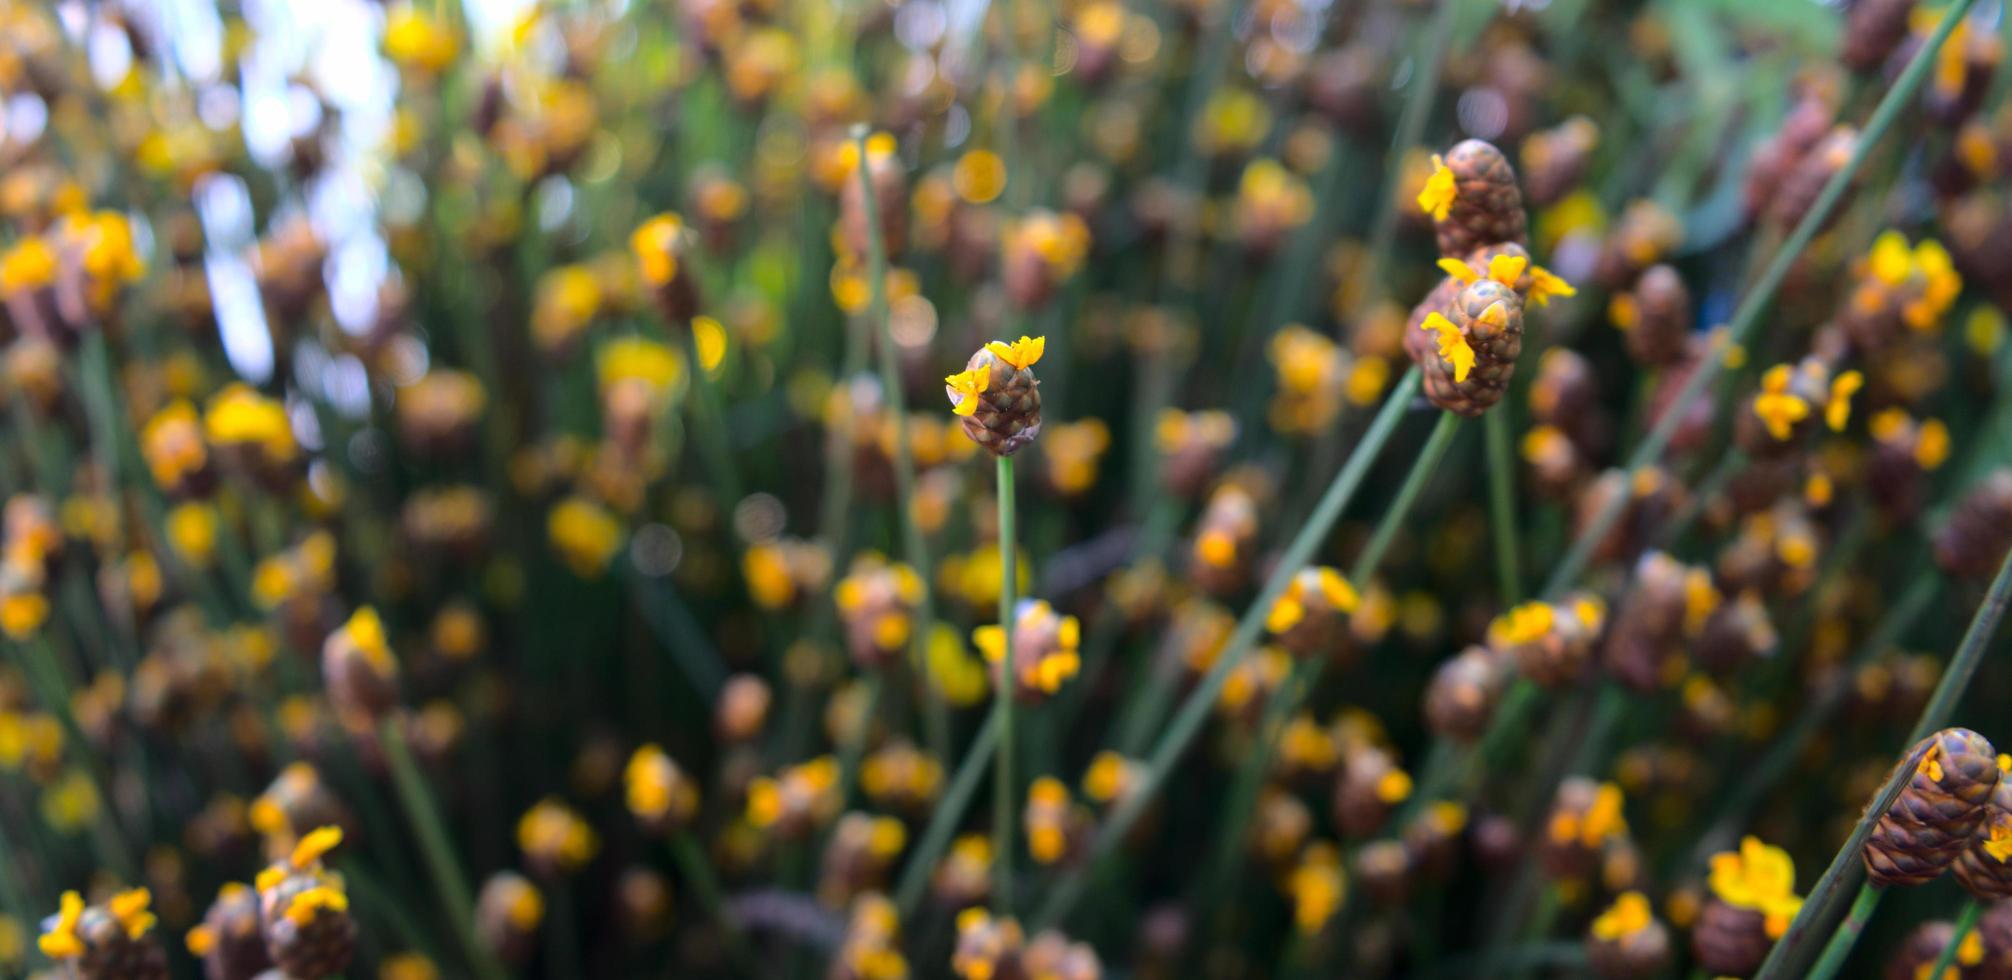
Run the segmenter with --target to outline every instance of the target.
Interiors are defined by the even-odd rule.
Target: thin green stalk
[[[1862,886],[1845,919],[1831,936],[1820,957],[1807,976],[1807,980],[1828,980],[1836,974],[1851,952],[1883,895],[1885,891],[1868,882]]]
[[[868,164],[867,129],[861,125],[853,133],[860,162],[857,173],[862,192],[867,225],[870,301],[867,315],[874,325],[879,348],[878,365],[883,395],[894,422],[894,467],[896,482],[896,508],[901,529],[904,557],[924,586],[911,636],[910,657],[922,672],[925,732],[932,754],[941,761],[949,754],[949,716],[946,702],[925,654],[935,621],[932,563],[924,536],[916,520],[913,508],[916,481],[907,409],[887,307],[886,286],[887,252],[878,217],[880,211]]]
[[[1909,760],[1894,770],[1878,800],[1864,812],[1851,838],[1835,855],[1829,867],[1763,965],[1755,980],[1775,980],[1793,970],[1797,949],[1817,927],[1845,887],[1865,871],[1858,855],[1875,822],[1892,807],[1923,749],[1922,737],[1945,724],[1975,671],[2012,598],[2012,553],[2008,553],[1979,609],[1909,737]]]
[[[500,980],[505,974],[476,936],[471,896],[439,811],[411,754],[399,717],[387,717],[379,726],[380,738],[400,801],[419,841],[439,898],[474,972],[485,980]]]
[[[1501,605],[1505,608],[1521,602],[1524,594],[1521,568],[1520,537],[1516,514],[1515,493],[1515,463],[1511,450],[1507,406],[1500,406],[1486,414],[1484,422],[1488,465],[1492,529]]]
[[[2012,551],[2008,551],[1982,603],[1974,615],[1964,636],[1941,677],[1932,697],[1908,737],[1908,745],[1917,742],[1947,723],[1976,672],[2012,597]]]
[[[932,812],[930,820],[902,872],[895,894],[896,905],[902,920],[910,920],[920,900],[938,860],[950,842],[958,824],[974,797],[989,762],[993,759],[1001,728],[999,714],[993,713],[988,716],[968,747],[942,798]]]
[[[729,907],[712,866],[695,835],[686,829],[671,836],[670,845],[673,857],[688,886],[720,930],[728,956],[738,970],[747,976],[759,976],[758,966],[747,945],[739,923]]]
[[[1208,674],[1181,705],[1144,765],[1137,786],[1112,809],[1083,862],[1063,876],[1054,887],[1036,920],[1035,932],[1054,924],[1074,906],[1088,881],[1089,873],[1113,853],[1159,791],[1181,756],[1200,732],[1236,665],[1241,662],[1258,638],[1268,612],[1296,573],[1310,561],[1365,477],[1370,466],[1391,435],[1422,381],[1416,366],[1404,375],[1315,509],[1282,554],[1264,588],[1239,621],[1231,637]]]
[[[1685,867],[1701,867],[1709,855],[1730,846],[1753,806],[1790,770],[1811,741],[1846,702],[1859,668],[1886,650],[1923,614],[1941,584],[1938,576],[1931,572],[1922,575],[1887,611],[1883,618],[1784,734],[1773,741],[1759,760],[1747,768],[1737,787],[1727,794]]]
[[[1903,112],[1911,106],[1944,41],[1968,12],[1976,0],[1956,0],[1945,11],[1936,28],[1874,110],[1848,160],[1823,187],[1817,199],[1738,306],[1725,335],[1727,342],[1748,347],[1774,298],[1796,262],[1833,213],[1864,164]],[[1631,474],[1658,461],[1693,401],[1704,393],[1724,368],[1723,357],[1709,356],[1694,371],[1626,463],[1626,471]],[[1595,513],[1556,568],[1543,594],[1554,599],[1577,581],[1598,542],[1605,539],[1627,502],[1626,495],[1614,495]]]
[[[1013,641],[1017,561],[1016,546],[1014,467],[1011,456],[997,457],[997,500],[1001,572],[999,606],[1002,653],[995,677],[994,715],[999,719],[994,778],[993,825],[993,856],[995,877],[993,901],[994,914],[1000,919],[1011,918],[1014,857],[1014,805],[1017,797],[1012,770],[1014,736],[1012,722],[1016,680],[1013,665]]]
[[[1943,977],[1958,955],[1958,951],[1975,928],[1985,909],[1985,904],[1974,899],[1968,903],[1956,922],[1954,930],[1949,940],[1942,949],[1927,975],[1932,978]]]
[[[1450,447],[1459,425],[1460,417],[1449,412],[1442,412],[1383,519],[1378,523],[1369,542],[1350,569],[1350,581],[1359,588],[1365,588],[1377,570],[1416,499],[1437,470],[1438,464]]]
[[[1851,834],[1811,890],[1784,934],[1771,951],[1753,980],[1772,980],[1790,975],[1800,947],[1818,931],[1819,924],[1828,919],[1863,869],[1860,851],[1878,820],[1897,800],[1919,762],[1920,751],[1910,753],[1889,777],[1881,791],[1864,812]]]
[[[100,860],[127,880],[134,880],[139,868],[127,843],[125,832],[118,818],[117,796],[113,793],[110,772],[77,721],[73,709],[72,689],[46,636],[37,634],[15,645],[24,674],[47,712],[55,716],[64,730],[68,740],[67,750],[74,753],[92,780],[108,818],[100,829],[111,832],[94,833],[92,842]]]
[[[1218,833],[1213,880],[1220,884],[1229,880],[1244,842],[1245,831],[1271,760],[1276,739],[1319,682],[1326,660],[1318,656],[1300,664],[1289,681],[1275,690],[1264,712],[1255,743],[1244,753],[1228,799],[1222,833]],[[1348,575],[1357,587],[1365,590],[1420,493],[1436,471],[1458,430],[1460,417],[1443,411],[1396,495]]]

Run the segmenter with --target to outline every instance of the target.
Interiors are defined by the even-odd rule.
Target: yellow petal
[[[1445,220],[1457,195],[1456,181],[1453,174],[1440,156],[1435,154],[1432,158],[1434,170],[1416,199],[1421,210],[1431,215],[1436,222]]]
[[[1488,275],[1490,279],[1513,288],[1522,277],[1529,264],[1528,256],[1519,256],[1508,254],[1499,254],[1490,259]]]
[[[1442,258],[1437,261],[1438,267],[1452,277],[1465,284],[1470,284],[1480,279],[1480,274],[1462,260],[1455,258]]]

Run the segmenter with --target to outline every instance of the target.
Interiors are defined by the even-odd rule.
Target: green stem
[[[68,745],[92,780],[107,818],[92,836],[92,843],[99,859],[127,880],[135,880],[139,867],[129,847],[118,813],[118,796],[114,794],[109,771],[74,716],[72,689],[46,636],[39,633],[16,645],[23,672],[47,711],[56,717],[67,737]]]
[[[1747,347],[1791,269],[1832,214],[1868,158],[1914,99],[1936,58],[1936,53],[1976,0],[1955,0],[1944,12],[1939,24],[1874,110],[1848,160],[1823,187],[1817,199],[1736,309],[1726,333],[1728,342]],[[1626,470],[1631,474],[1658,461],[1691,404],[1709,388],[1725,366],[1722,356],[1706,356],[1628,460]],[[1617,494],[1606,501],[1577,537],[1544,589],[1545,598],[1555,598],[1576,582],[1597,543],[1605,539],[1627,502],[1627,495]]]
[[[1242,661],[1259,636],[1269,609],[1284,592],[1292,577],[1309,562],[1366,476],[1369,467],[1391,435],[1422,381],[1416,366],[1404,375],[1314,510],[1282,554],[1259,596],[1241,617],[1228,643],[1200,684],[1182,703],[1144,765],[1137,786],[1110,811],[1085,860],[1059,879],[1036,920],[1035,932],[1057,923],[1075,905],[1087,883],[1089,873],[1113,853],[1160,790],[1177,762],[1200,732],[1235,667]]]
[[[946,849],[959,822],[975,796],[988,762],[992,760],[1001,729],[998,713],[989,714],[964,754],[944,796],[932,812],[929,823],[904,868],[895,893],[895,900],[901,919],[905,921],[911,918],[942,853]]]
[[[1793,970],[1796,951],[1818,925],[1844,889],[1864,871],[1859,852],[1877,820],[1891,808],[1913,771],[1926,733],[1941,727],[1947,721],[1983,654],[2012,597],[2012,552],[2007,553],[1982,605],[1975,614],[1964,637],[1911,734],[1907,759],[1891,773],[1878,799],[1866,809],[1852,835],[1834,858],[1754,980],[1775,980]]]
[[[1484,423],[1489,475],[1491,519],[1501,605],[1505,608],[1521,602],[1524,594],[1521,568],[1520,539],[1515,506],[1515,463],[1511,450],[1507,406],[1500,406],[1486,415]]]
[[[1824,948],[1820,957],[1807,976],[1807,980],[1828,980],[1835,975],[1848,957],[1883,895],[1885,891],[1869,883],[1862,886],[1845,919],[1834,932]]]
[[[1932,978],[1941,978],[1956,959],[1959,949],[1975,928],[1986,907],[1982,902],[1971,900],[1959,917],[1949,940],[1942,949],[1927,975]]]
[[[1860,668],[1888,649],[1924,612],[1941,583],[1933,571],[1923,574],[1891,607],[1846,663],[1840,667],[1785,734],[1773,741],[1763,756],[1748,768],[1736,788],[1724,797],[1707,832],[1693,852],[1686,868],[1701,867],[1710,854],[1732,845],[1751,808],[1790,771],[1809,744],[1847,700]]]
[[[1017,561],[1015,534],[1014,464],[1010,456],[997,457],[997,499],[1001,571],[999,605],[1000,628],[1002,633],[1001,656],[994,678],[995,694],[994,714],[998,719],[997,763],[994,769],[993,834],[994,887],[993,906],[995,915],[1002,920],[1013,916],[1014,810],[1017,795],[1012,772],[1013,734],[1013,703],[1016,683],[1013,642]]]
[[[874,325],[879,348],[878,365],[884,399],[894,423],[894,466],[896,485],[896,507],[902,534],[904,557],[924,586],[910,643],[910,656],[922,674],[925,732],[932,754],[940,760],[949,757],[949,712],[934,672],[929,669],[926,650],[936,620],[933,595],[935,581],[926,541],[913,512],[916,479],[905,396],[898,369],[896,347],[887,310],[886,284],[887,256],[879,217],[880,211],[868,164],[867,129],[860,125],[853,133],[860,161],[857,173],[867,218],[870,301],[868,316]]]
[[[1301,663],[1289,680],[1272,694],[1257,732],[1256,741],[1244,755],[1227,801],[1228,810],[1222,825],[1229,829],[1217,835],[1214,879],[1219,885],[1229,881],[1242,847],[1249,820],[1271,760],[1276,738],[1319,682],[1328,658],[1316,656]],[[1397,494],[1348,574],[1358,589],[1366,589],[1413,504],[1438,467],[1457,432],[1460,417],[1443,411],[1431,435],[1420,451]]]
[[[2012,551],[2007,552],[1982,604],[1975,613],[1964,636],[1941,677],[1932,697],[1908,737],[1911,746],[1948,722],[1977,670],[2012,598]]]
[[[475,934],[472,900],[439,811],[412,756],[398,716],[387,717],[379,726],[380,739],[402,807],[418,838],[439,898],[474,971],[486,980],[500,980],[505,975]]]

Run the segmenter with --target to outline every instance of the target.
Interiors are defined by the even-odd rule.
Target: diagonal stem
[[[995,879],[993,902],[995,915],[1002,920],[1011,917],[1013,905],[1014,827],[1013,813],[1016,793],[1012,770],[1013,742],[1013,700],[1015,695],[1014,646],[1015,593],[1017,584],[1014,467],[1011,456],[997,457],[997,496],[1001,574],[999,616],[1002,634],[1001,655],[994,678],[995,692],[994,716],[998,719],[997,762],[994,771],[993,834],[993,855]]]
[[[1982,605],[1974,615],[1964,637],[1910,735],[1908,763],[1895,768],[1879,798],[1865,812],[1845,846],[1841,848],[1754,979],[1777,980],[1793,969],[1798,950],[1823,921],[1851,882],[1865,872],[1858,853],[1878,819],[1891,808],[1911,774],[1925,734],[1946,724],[2012,599],[2012,552],[2007,553]]]
[[[1200,732],[1233,669],[1246,657],[1258,637],[1269,609],[1284,592],[1293,575],[1305,567],[1367,475],[1367,471],[1391,435],[1422,381],[1416,366],[1404,375],[1314,510],[1282,554],[1260,594],[1242,616],[1225,648],[1200,684],[1184,700],[1151,753],[1135,787],[1113,808],[1084,861],[1059,880],[1038,915],[1034,932],[1054,924],[1074,906],[1087,883],[1089,873],[1112,854],[1159,791],[1176,763]]]
[[[905,394],[898,369],[897,354],[887,306],[886,285],[887,258],[876,191],[868,168],[867,128],[860,126],[853,133],[860,163],[856,174],[862,189],[867,226],[870,294],[868,317],[873,322],[878,350],[878,368],[884,397],[894,425],[894,461],[896,504],[905,560],[924,584],[910,641],[910,657],[922,674],[925,732],[932,754],[945,760],[949,751],[949,716],[935,673],[928,669],[926,650],[935,622],[933,564],[913,509],[916,475]]]
[[[498,980],[505,975],[476,937],[472,902],[465,878],[455,857],[446,828],[407,745],[400,717],[387,717],[378,729],[400,802],[420,841],[437,893],[474,972],[487,980]]]
[[[974,797],[989,762],[993,760],[1001,729],[999,716],[996,712],[989,715],[971,742],[942,799],[938,802],[916,847],[908,859],[898,883],[895,895],[897,910],[904,921],[912,916],[938,860],[948,845],[958,824]]]
[[[1823,187],[1817,199],[1738,306],[1724,337],[1727,343],[1748,347],[1764,316],[1792,268],[1827,221],[1864,164],[1914,98],[1932,67],[1939,49],[1976,0],[1954,0],[1937,26],[1875,109],[1848,160]],[[1629,459],[1625,470],[1631,474],[1659,460],[1690,406],[1724,370],[1724,358],[1708,355],[1690,377]],[[1555,598],[1577,581],[1597,543],[1605,539],[1627,502],[1625,495],[1614,495],[1594,515],[1555,570],[1543,593],[1546,598]]]
[[[1327,659],[1317,656],[1301,663],[1289,679],[1272,694],[1257,732],[1257,740],[1244,755],[1230,793],[1223,825],[1226,829],[1217,835],[1214,880],[1220,885],[1230,880],[1264,776],[1269,770],[1277,737],[1319,683]],[[1436,471],[1457,432],[1460,416],[1444,411],[1393,500],[1349,573],[1349,580],[1359,589],[1365,590],[1417,498]]]
[[[1808,975],[1807,980],[1828,980],[1836,974],[1848,957],[1884,894],[1884,890],[1868,882],[1861,887],[1845,919],[1834,933]]]
[[[1959,950],[1975,928],[1985,909],[1984,902],[1974,900],[1968,903],[1959,917],[1949,940],[1942,949],[1927,975],[1931,977],[1943,977],[1958,955]]]
[[[1524,592],[1521,567],[1520,536],[1517,521],[1515,495],[1515,465],[1510,443],[1508,406],[1497,406],[1484,420],[1494,547],[1501,604],[1506,608],[1521,602]]]

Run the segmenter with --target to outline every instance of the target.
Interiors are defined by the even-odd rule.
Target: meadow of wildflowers
[[[1213,977],[2012,980],[2012,754],[2012,641],[2002,629],[2012,578],[2012,8],[1993,0],[0,0],[0,976],[239,980],[645,977],[1026,980]]]

